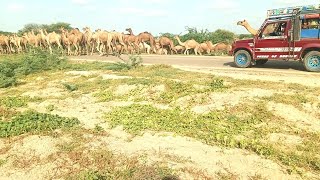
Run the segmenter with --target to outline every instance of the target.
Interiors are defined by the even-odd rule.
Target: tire
[[[264,65],[267,61],[268,63],[268,59],[263,59],[261,60],[256,60],[256,65]]]
[[[237,67],[242,68],[246,68],[250,66],[251,64],[251,60],[252,60],[251,56],[249,52],[245,50],[240,50],[236,52],[234,56],[234,62]]]
[[[320,72],[320,52],[318,51],[311,51],[307,53],[304,58],[303,61],[304,66],[307,71],[314,72]]]

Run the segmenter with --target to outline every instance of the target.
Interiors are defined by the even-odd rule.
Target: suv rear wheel
[[[245,50],[240,50],[236,52],[234,56],[234,62],[236,66],[242,68],[246,68],[250,66],[251,64],[251,60],[252,60],[251,56],[249,52]]]
[[[303,60],[304,66],[305,67],[307,71],[316,72],[320,72],[320,52],[318,51],[311,51],[309,52],[305,55],[305,56]]]

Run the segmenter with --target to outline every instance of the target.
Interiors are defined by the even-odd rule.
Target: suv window
[[[267,25],[262,33],[262,38],[266,39],[283,38],[285,34],[286,22],[273,22],[275,23],[271,23]]]

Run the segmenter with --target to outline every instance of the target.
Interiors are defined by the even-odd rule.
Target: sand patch
[[[315,132],[319,132],[320,130],[320,121],[316,118],[308,113],[303,112],[291,105],[288,105],[280,103],[269,102],[267,105],[268,110],[275,114],[275,115],[283,118],[284,119],[293,123],[299,128]]]

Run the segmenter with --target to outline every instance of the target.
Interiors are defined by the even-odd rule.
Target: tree
[[[41,27],[41,25],[34,23],[30,23],[25,25],[24,26],[21,30],[18,31],[18,35],[21,35],[27,32],[29,32],[33,30],[35,31]]]
[[[0,31],[0,35],[12,35],[14,33],[5,31]]]
[[[240,39],[246,39],[251,38],[254,36],[251,34],[239,34],[238,37]]]
[[[229,30],[218,29],[218,30],[214,31],[216,32],[210,33],[210,37],[209,38],[212,42],[212,43],[216,44],[214,43],[219,43],[221,42],[229,44],[232,43],[236,36],[233,32],[227,31]]]
[[[63,27],[63,28],[68,30],[72,29],[72,28],[69,23],[61,22],[57,22],[59,23],[47,24],[40,24],[30,23],[25,25],[22,29],[18,31],[18,34],[21,35],[24,33],[32,31],[32,30],[36,32],[39,29],[43,29],[47,30],[48,33],[55,31],[56,32],[60,32],[60,28]]]

